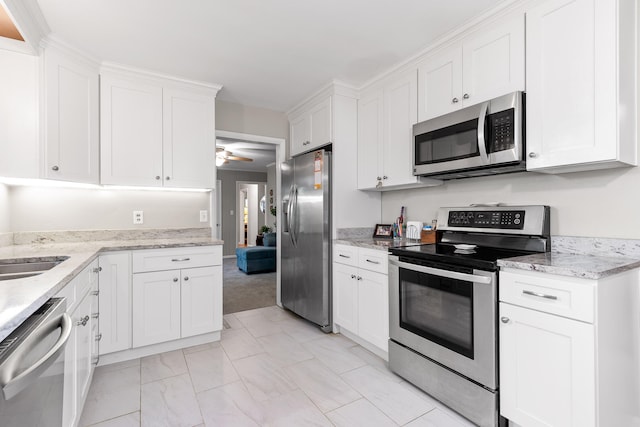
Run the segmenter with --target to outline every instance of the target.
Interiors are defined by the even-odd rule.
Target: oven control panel
[[[466,227],[483,228],[506,229],[523,229],[525,217],[525,210],[505,210],[483,211],[472,211],[458,210],[449,212],[448,221],[448,226],[453,227]]]

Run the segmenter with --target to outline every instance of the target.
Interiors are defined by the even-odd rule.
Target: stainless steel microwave
[[[453,179],[522,171],[526,169],[524,127],[525,117],[524,113],[525,97],[524,92],[515,92],[441,116],[415,124],[413,128],[413,174],[443,179]]]

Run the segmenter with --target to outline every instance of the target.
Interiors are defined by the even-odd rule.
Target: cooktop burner
[[[507,258],[528,255],[536,252],[478,246],[473,249],[458,249],[452,244],[444,244],[430,244],[390,248],[390,253],[400,257],[409,257],[413,259],[417,259],[466,266],[473,268],[491,271],[497,270],[497,260]]]

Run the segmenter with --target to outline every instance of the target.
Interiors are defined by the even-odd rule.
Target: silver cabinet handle
[[[552,300],[557,300],[558,298],[557,296],[546,294],[539,293],[527,290],[523,290],[522,292],[523,294],[537,297]]]
[[[507,317],[501,317],[501,322],[506,324],[509,323],[510,319]]]
[[[537,153],[533,152],[530,152],[528,156],[531,158],[535,158],[537,157]]]
[[[382,179],[379,175],[376,179],[379,181]]]
[[[157,180],[160,180],[160,176],[155,176],[156,181]]]
[[[60,317],[58,322],[46,324],[42,333],[52,332],[59,327],[61,327],[61,333],[56,343],[48,350],[44,356],[31,366],[15,377],[10,379],[2,388],[3,395],[6,401],[10,400],[27,387],[35,383],[41,376],[53,363],[64,350],[64,347],[68,340],[72,330],[72,322],[70,317],[64,312]],[[30,350],[26,347],[24,352],[16,352],[8,358],[4,366],[15,367],[19,362],[10,359],[20,358]],[[29,344],[35,346],[40,340],[30,340]],[[2,372],[2,376],[5,377],[5,372]]]
[[[356,275],[355,274],[351,274],[350,278],[351,276],[351,280],[352,279],[356,278]]]
[[[99,318],[99,313],[93,313],[91,316],[92,318],[97,319]]]
[[[366,259],[366,263],[367,262],[374,264],[380,264],[380,262],[379,261],[369,260],[371,259]]]
[[[87,314],[86,316],[82,318],[78,321],[76,322],[76,326],[86,326],[86,325],[90,318]]]
[[[387,180],[389,178],[387,176],[383,176],[383,180]]]
[[[469,99],[469,97],[470,97],[468,93],[466,93],[463,95],[463,99]]]
[[[96,341],[100,341],[102,338],[102,333],[100,333],[96,335],[95,339]]]
[[[59,169],[60,168],[56,165],[55,165],[50,168],[54,171],[58,171]]]
[[[184,278],[184,281],[188,281],[189,279],[188,275],[187,277],[186,275]]]
[[[452,99],[452,103],[458,103],[459,101],[457,97],[455,97]]]
[[[98,268],[94,268],[93,271],[94,273],[98,273],[102,271],[102,267],[96,267]]]
[[[99,294],[99,290],[97,291],[93,291],[91,294],[94,296],[98,296]]]
[[[173,278],[173,282],[178,282],[179,279],[177,278]]]
[[[352,257],[343,254],[339,254],[339,257],[346,258],[348,259]]]
[[[436,276],[484,284],[491,284],[492,278],[488,276],[481,276],[445,270],[422,266],[404,262],[401,262],[390,258],[389,263],[398,267],[433,275]]]
[[[190,258],[186,257],[188,258],[183,258],[179,259],[175,258],[170,261],[174,262],[181,262],[190,261]]]

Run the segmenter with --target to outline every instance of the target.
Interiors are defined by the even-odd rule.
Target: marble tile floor
[[[349,426],[468,427],[472,424],[388,370],[385,361],[340,334],[325,334],[307,322],[275,306],[225,315],[221,341],[97,368],[79,425],[96,427],[163,426],[206,427],[223,426]]]

